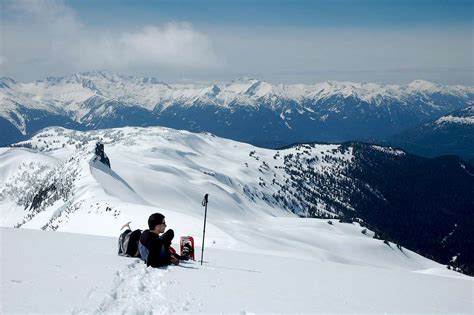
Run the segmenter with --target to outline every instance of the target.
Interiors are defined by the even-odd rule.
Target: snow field
[[[473,281],[468,276],[438,276],[401,270],[327,262],[301,258],[297,255],[287,257],[212,248],[206,248],[203,267],[196,260],[165,268],[148,268],[138,259],[116,256],[116,238],[83,235],[68,233],[2,228],[0,234],[2,252],[1,281],[1,294],[2,300],[0,312],[5,314],[34,312],[45,313],[101,314],[105,313],[148,314],[190,313],[243,312],[300,313],[342,312],[357,313],[379,312],[398,313],[471,313]]]

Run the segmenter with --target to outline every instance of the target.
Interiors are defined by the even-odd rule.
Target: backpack
[[[118,243],[118,255],[128,257],[140,257],[139,247],[138,245],[142,231],[138,229],[133,231],[131,229],[127,229],[119,236]]]

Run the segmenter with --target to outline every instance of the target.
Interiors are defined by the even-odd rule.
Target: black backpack
[[[119,236],[118,245],[118,255],[128,257],[140,257],[138,245],[142,231],[138,229],[133,231],[131,229],[127,229]]]

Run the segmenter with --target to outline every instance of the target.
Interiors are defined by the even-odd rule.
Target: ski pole
[[[205,236],[206,224],[207,210],[208,198],[209,194],[205,194],[204,198],[202,201],[202,206],[206,207],[205,208],[204,224],[203,231],[202,249],[201,258],[201,265],[203,264],[203,260],[204,244]]]

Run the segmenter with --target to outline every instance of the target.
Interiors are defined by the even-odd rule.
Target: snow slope
[[[69,313],[80,314],[103,313],[148,313],[165,314],[177,312],[208,313],[226,312],[329,313],[343,312],[348,313],[473,313],[472,295],[473,279],[439,268],[409,272],[405,270],[362,265],[337,263],[295,256],[289,257],[207,248],[203,266],[193,261],[183,263],[179,266],[158,269],[148,268],[137,259],[116,256],[116,238],[111,238],[67,233],[1,228],[0,232],[1,252],[1,313]],[[397,251],[379,243],[380,255],[391,255]],[[349,257],[355,251],[370,252],[361,246],[352,249],[342,244]],[[335,223],[335,228],[347,231],[355,228],[346,224]],[[279,242],[275,237],[272,247],[279,247]],[[323,241],[313,240],[320,245]],[[330,226],[322,221],[321,225]]]
[[[275,191],[270,178],[283,180],[282,159],[272,150],[261,149],[245,144],[221,139],[209,134],[196,134],[164,128],[124,128],[83,133],[59,128],[48,128],[23,144],[35,149],[13,148],[0,150],[0,225],[7,227],[19,226],[23,229],[1,229],[1,313],[32,312],[117,313],[228,312],[472,312],[473,279],[450,271],[446,267],[410,251],[372,238],[373,233],[357,224],[343,224],[336,221],[300,218],[256,194],[262,191],[269,196]],[[154,212],[162,212],[177,235],[193,235],[198,245],[202,242],[203,209],[200,203],[205,192],[210,194],[204,266],[192,262],[161,269],[151,269],[136,260],[116,256],[118,231],[125,222],[132,221],[132,228],[145,228],[148,216]],[[322,145],[315,148],[319,155],[333,155],[341,160],[351,161],[351,151],[339,152],[336,145]],[[112,169],[94,160],[93,149],[98,140],[103,141]],[[44,191],[45,198],[33,209],[26,210],[34,199],[30,192]],[[321,158],[317,165],[322,171],[337,172],[336,166]],[[282,156],[296,152],[295,147],[279,152]]]

